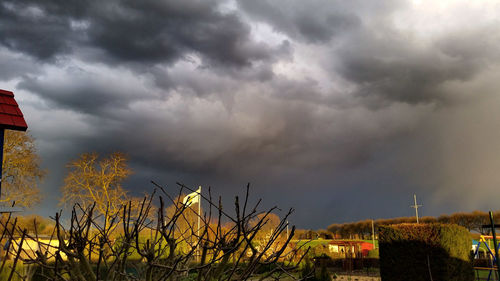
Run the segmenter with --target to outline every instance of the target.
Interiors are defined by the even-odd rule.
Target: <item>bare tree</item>
[[[70,162],[67,166],[69,171],[64,181],[64,185],[62,188],[63,195],[61,199],[61,203],[72,205],[78,203],[85,209],[95,204],[95,212],[104,216],[105,223],[109,225],[110,218],[121,210],[123,204],[128,201],[127,195],[126,191],[122,188],[122,182],[132,173],[131,169],[127,166],[127,158],[125,154],[116,152],[107,157],[100,159],[97,153],[87,153],[81,154],[79,158]]]
[[[23,273],[16,270],[16,263],[31,264],[37,268],[37,278],[48,280],[91,280],[143,280],[147,281],[160,280],[279,280],[283,278],[299,279],[291,272],[303,257],[297,256],[300,249],[295,249],[289,245],[296,227],[291,227],[291,234],[288,238],[284,237],[288,217],[293,210],[288,211],[274,226],[270,236],[266,241],[256,241],[256,237],[267,223],[267,219],[276,208],[272,208],[263,213],[258,210],[260,202],[250,208],[248,201],[248,191],[242,203],[236,196],[233,208],[224,210],[220,197],[216,200],[212,198],[210,190],[208,196],[201,196],[206,211],[201,214],[196,213],[202,222],[200,228],[191,224],[186,230],[178,226],[189,207],[176,200],[183,191],[194,192],[189,188],[179,183],[180,190],[177,195],[167,193],[164,187],[157,185],[159,195],[154,194],[143,199],[136,216],[131,215],[134,211],[131,202],[123,205],[119,213],[111,215],[107,221],[100,220],[96,214],[97,203],[85,206],[76,203],[72,211],[70,223],[66,225],[61,222],[61,216],[58,212],[54,218],[56,226],[52,238],[56,243],[42,242],[34,235],[16,226],[16,222],[2,221],[4,232],[1,238],[8,237],[13,241],[13,246],[8,251],[14,260],[10,271],[11,275],[18,274],[21,278],[28,279],[27,270]],[[31,251],[21,246],[31,240],[38,241],[38,246]],[[160,202],[155,216],[148,216],[155,200]],[[166,211],[168,203],[175,207],[169,207],[170,211]]]

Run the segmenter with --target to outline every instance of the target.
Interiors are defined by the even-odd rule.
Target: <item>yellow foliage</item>
[[[41,198],[38,185],[47,173],[40,168],[40,159],[36,152],[33,138],[25,132],[6,130],[4,141],[4,151],[2,175],[2,190],[0,202],[9,202],[16,201],[16,205],[20,206],[29,207],[39,202]]]

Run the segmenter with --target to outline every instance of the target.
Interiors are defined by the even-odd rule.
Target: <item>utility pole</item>
[[[289,223],[287,219],[286,224],[286,236],[288,240],[289,237]]]
[[[200,227],[201,209],[201,186],[199,186],[198,191],[197,189],[198,193],[196,196],[198,196],[198,205],[197,224],[198,224],[197,233],[198,240],[197,247],[197,258],[199,262],[201,262],[200,245],[201,240],[200,233]]]
[[[416,217],[416,221],[417,225],[419,223],[418,208],[421,207],[422,207],[422,205],[418,205],[417,203],[416,194],[414,194],[414,205],[411,205],[410,207],[415,209]]]
[[[374,225],[374,221],[372,218],[371,222],[372,230],[372,242],[374,250],[376,248],[375,245],[375,240]]]

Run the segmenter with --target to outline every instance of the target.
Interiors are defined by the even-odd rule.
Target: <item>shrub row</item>
[[[457,225],[433,223],[434,224],[403,224],[379,227],[380,263],[381,278],[385,281],[398,281],[402,280],[417,281],[437,280],[456,281],[465,281],[474,280],[474,276],[470,254],[471,242],[469,230]]]

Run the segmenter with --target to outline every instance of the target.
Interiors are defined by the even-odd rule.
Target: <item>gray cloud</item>
[[[96,116],[106,117],[113,113],[114,110],[126,109],[133,102],[142,99],[149,99],[154,98],[153,94],[149,93],[142,87],[133,85],[124,80],[127,76],[132,77],[130,73],[124,73],[118,76],[114,75],[106,75],[102,73],[92,73],[79,68],[70,67],[61,72],[57,71],[44,77],[28,77],[19,82],[18,87],[31,92],[48,102],[54,108],[63,108]]]
[[[0,15],[3,19],[0,27],[0,31],[3,35],[0,41],[2,45],[12,50],[21,51],[43,60],[51,59],[57,54],[69,52],[71,48],[70,43],[75,34],[71,31],[70,18],[66,13],[74,14],[66,8],[72,5],[77,5],[76,1],[69,1],[62,7],[51,1],[43,2],[42,6],[38,1],[2,1],[0,4]]]
[[[438,101],[444,97],[438,86],[446,81],[467,80],[473,77],[480,69],[476,59],[470,56],[452,57],[433,44],[428,47],[420,48],[415,46],[416,42],[405,39],[404,34],[396,34],[390,30],[386,31],[387,36],[374,36],[374,30],[370,30],[350,37],[338,50],[340,61],[335,68],[339,74],[358,85],[358,94],[364,96],[379,96],[384,100],[392,100],[413,103]],[[475,51],[481,53],[481,49]]]
[[[293,38],[297,38],[312,43],[322,43],[327,42],[336,35],[356,28],[360,23],[360,19],[352,12],[338,9],[339,3],[332,1],[309,1],[305,2],[299,1],[276,1],[258,0],[256,1],[238,1],[239,6],[246,12],[250,14],[253,18],[264,21],[272,25],[277,31],[285,33]]]
[[[45,187],[55,202],[64,174],[64,163],[83,152],[97,151],[103,154],[118,150],[128,152],[132,166],[136,172],[127,185],[133,192],[140,193],[151,179],[169,183],[176,181],[213,186],[227,197],[249,181],[254,183],[256,195],[284,207],[291,203],[299,212],[297,221],[301,227],[323,227],[335,221],[359,219],[369,216],[392,216],[411,215],[407,200],[415,191],[424,197],[427,215],[464,208],[472,209],[493,206],[492,200],[468,191],[474,186],[494,194],[499,179],[491,167],[497,166],[495,134],[499,60],[495,21],[486,18],[477,24],[461,21],[461,14],[451,15],[451,25],[416,25],[422,15],[435,10],[401,1],[146,1],[6,1],[0,1],[0,45],[0,62],[10,67],[0,69],[0,80],[16,85],[15,90],[46,165],[53,173]],[[467,195],[469,199],[446,195],[450,193]]]
[[[271,60],[272,50],[266,44],[252,41],[249,37],[250,28],[240,20],[236,14],[224,14],[218,11],[218,1],[106,1],[88,1],[77,3],[70,1],[63,3],[55,1],[30,1],[2,1],[0,13],[5,22],[0,26],[0,32],[4,35],[0,41],[1,44],[11,49],[19,50],[42,60],[52,59],[58,55],[77,54],[82,47],[96,48],[105,54],[93,58],[97,60],[110,59],[120,62],[138,62],[145,63],[172,62],[184,58],[192,52],[200,54],[206,65],[248,66],[254,61]]]
[[[11,52],[4,48],[0,49],[0,65],[2,66],[0,69],[0,81],[7,81],[21,77],[26,77],[33,74],[35,75],[41,73],[41,65],[34,61],[30,59],[20,55],[16,53]]]
[[[404,1],[397,3],[389,1],[375,5],[360,1],[283,1],[259,1],[238,1],[239,6],[254,19],[268,24],[278,31],[300,41],[322,44],[330,47],[330,52],[324,55],[331,55],[331,64],[324,64],[327,70],[356,84],[356,95],[367,97],[378,106],[393,101],[399,101],[412,103],[441,101],[446,95],[439,90],[439,85],[448,81],[471,79],[491,58],[499,59],[495,46],[498,42],[491,34],[498,34],[498,27],[492,22],[475,27],[457,28],[435,38],[430,37],[428,44],[421,44],[422,37],[408,35],[413,31],[403,30],[391,20],[399,10],[409,9]]]
[[[198,52],[210,62],[241,66],[248,65],[253,60],[269,59],[265,45],[253,43],[248,39],[249,27],[244,24],[233,14],[222,14],[217,11],[217,2],[213,1],[143,1],[139,2],[131,1],[124,1],[117,7],[116,3],[110,3],[99,9],[98,15],[91,15],[91,23],[88,30],[89,40],[93,46],[97,46],[118,59],[130,61],[164,61],[175,60],[190,52]]]

